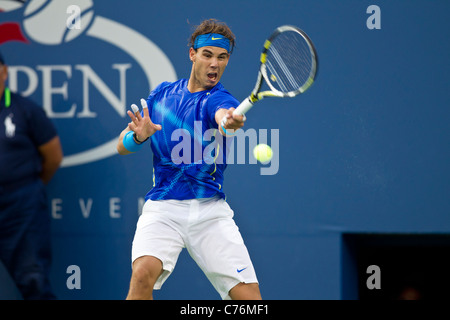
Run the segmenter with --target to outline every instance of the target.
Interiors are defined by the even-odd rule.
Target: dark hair
[[[197,36],[210,33],[215,33],[220,34],[224,36],[230,40],[230,53],[232,52],[235,46],[235,36],[231,30],[226,24],[215,19],[208,19],[203,21],[200,25],[196,26],[194,31],[191,36],[189,42],[189,47],[193,47]]]

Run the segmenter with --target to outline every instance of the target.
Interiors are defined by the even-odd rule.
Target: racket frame
[[[242,101],[240,105],[233,112],[234,115],[245,115],[253,106],[256,102],[265,98],[266,97],[278,97],[282,98],[287,97],[294,97],[308,90],[315,80],[318,68],[318,59],[316,50],[311,40],[305,32],[295,26],[289,25],[285,25],[277,28],[265,42],[263,48],[260,58],[260,66],[255,86],[250,95]],[[305,40],[309,48],[311,56],[312,65],[308,79],[301,87],[294,91],[286,92],[279,91],[272,85],[267,73],[266,61],[267,59],[267,54],[274,38],[275,39],[281,32],[291,31],[299,33]],[[263,78],[271,90],[259,92],[263,82]],[[221,121],[221,125],[224,126],[227,120],[225,116]]]

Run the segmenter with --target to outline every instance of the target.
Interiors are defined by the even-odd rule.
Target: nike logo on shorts
[[[237,269],[237,273],[239,273],[245,270],[246,269],[248,268],[246,267],[242,269]]]

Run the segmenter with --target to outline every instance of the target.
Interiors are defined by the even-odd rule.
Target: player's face
[[[190,51],[190,57],[193,64],[191,75],[191,80],[195,91],[205,90],[213,87],[218,83],[229,61],[229,55],[226,49],[210,46],[205,46],[195,50],[191,48]]]

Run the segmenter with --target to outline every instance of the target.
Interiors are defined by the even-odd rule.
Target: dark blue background
[[[341,299],[354,283],[342,281],[346,266],[352,263],[344,253],[342,234],[347,233],[448,233],[450,229],[450,130],[448,124],[450,117],[450,41],[449,2],[443,0],[429,1],[286,1],[235,0],[225,1],[127,1],[97,0],[94,4],[95,14],[124,24],[146,36],[161,48],[173,64],[178,77],[188,77],[190,70],[187,42],[193,26],[205,18],[215,17],[228,23],[237,37],[237,45],[221,83],[240,101],[248,94],[255,82],[259,55],[263,42],[276,26],[287,24],[297,25],[309,35],[315,44],[320,60],[319,74],[316,82],[308,92],[294,99],[266,99],[249,112],[246,128],[280,130],[279,172],[272,176],[260,175],[260,165],[232,165],[227,169],[224,188],[257,271],[263,297],[267,299]],[[63,218],[53,220],[54,261],[51,281],[58,296],[64,299],[121,299],[126,296],[131,272],[130,257],[131,243],[138,214],[138,198],[144,196],[152,184],[151,152],[148,148],[138,154],[126,157],[115,156],[88,164],[60,169],[48,187],[49,201],[61,197]],[[134,63],[127,76],[127,106],[148,95],[148,82],[133,60],[118,49],[83,34],[69,43],[56,46],[11,42],[0,46],[9,65],[90,64],[113,90],[118,91],[117,71],[110,69],[113,63]],[[105,100],[92,89],[91,106],[100,115],[95,120],[55,119],[67,155],[114,138],[125,127],[128,120],[114,113]],[[155,297],[161,299],[219,299],[218,295],[184,250],[173,274]],[[381,30],[368,30],[366,8],[374,3],[381,8]],[[81,290],[68,290],[66,268],[73,263],[81,268]],[[81,77],[73,72],[69,100],[81,103]],[[121,218],[109,218],[109,198],[119,197]],[[79,204],[79,198],[93,200],[90,218],[83,218]],[[4,17],[22,19],[19,12],[0,14],[3,23]],[[31,98],[42,104],[42,94],[38,90]]]

